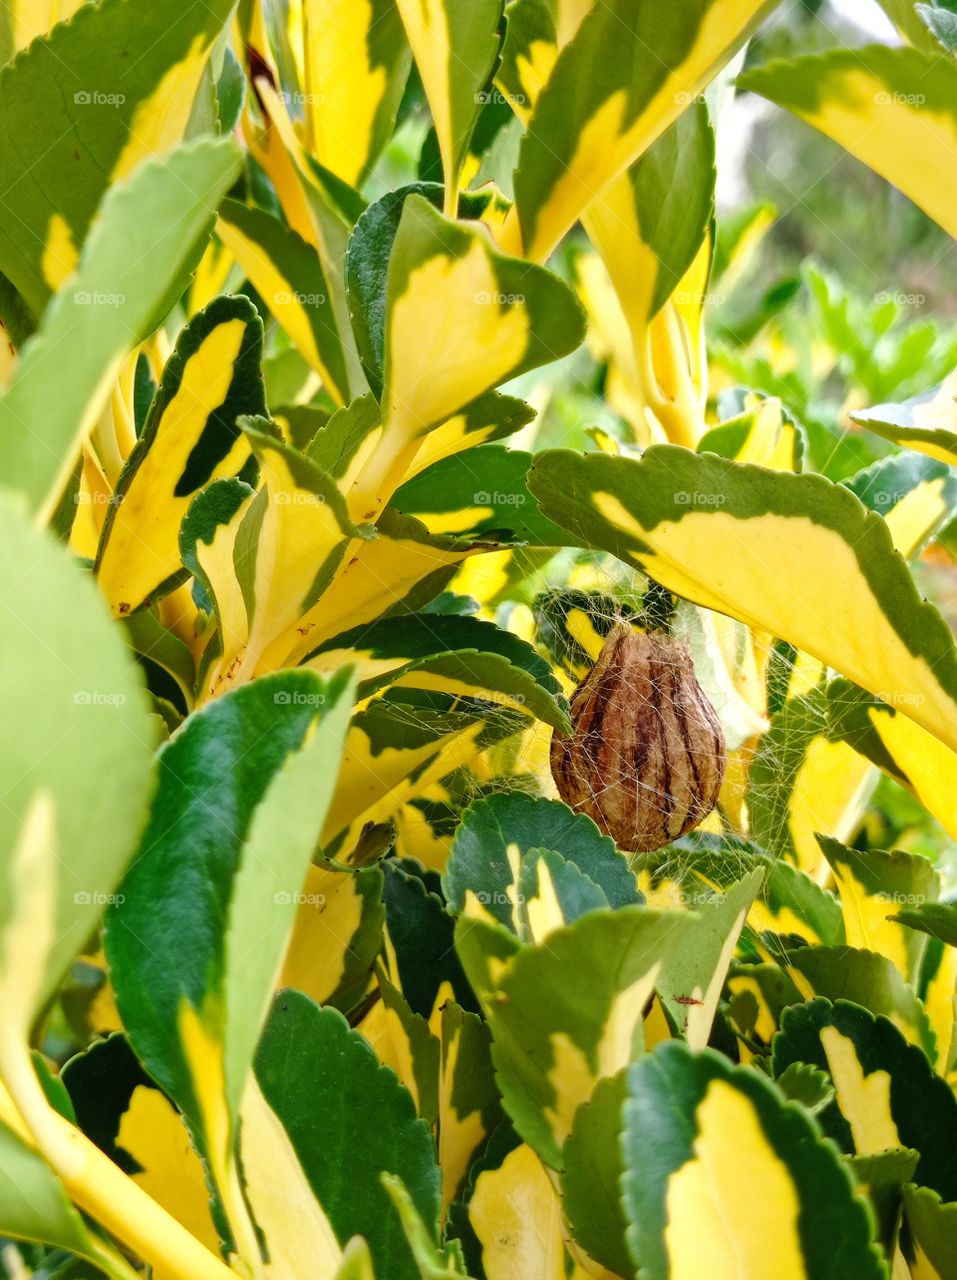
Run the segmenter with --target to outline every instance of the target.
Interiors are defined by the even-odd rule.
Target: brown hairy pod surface
[[[551,770],[562,800],[587,815],[626,852],[645,852],[663,847],[698,825],[716,805],[726,763],[724,736],[715,711],[698,682],[688,647],[662,631],[640,633],[621,621],[611,628],[595,666],[579,685],[571,699],[572,734],[553,736],[550,756]]]

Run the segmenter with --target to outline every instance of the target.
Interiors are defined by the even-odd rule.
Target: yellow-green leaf
[[[236,476],[250,460],[251,450],[237,423],[238,417],[266,412],[260,364],[263,326],[255,309],[246,297],[222,297],[201,313],[183,330],[167,365],[141,434],[120,477],[105,519],[96,566],[99,584],[117,616],[126,616],[186,573],[178,544],[180,525],[195,494],[215,478]]]
[[[957,234],[957,178],[951,168],[940,164],[941,155],[949,155],[957,144],[957,64],[942,52],[932,54],[912,48],[872,45],[864,48],[838,49],[788,62],[778,61],[748,71],[738,80],[741,87],[756,93],[789,110],[828,135],[902,191],[950,234]]]
[[[640,461],[551,450],[539,456],[529,475],[529,487],[550,517],[644,571],[680,595],[783,638],[894,705],[951,748],[957,749],[957,651],[948,627],[935,608],[922,600],[882,518],[865,510],[853,493],[818,476],[778,473],[668,446],[650,448]]]
[[[570,43],[566,45],[538,99],[523,141],[515,181],[516,208],[507,226],[504,244],[513,252],[521,247],[529,258],[542,262],[590,205],[669,127],[743,42],[777,0],[677,0],[665,7],[651,0],[614,0],[591,7]]]

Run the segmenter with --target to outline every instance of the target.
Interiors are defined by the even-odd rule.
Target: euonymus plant
[[[877,461],[835,480],[771,378],[731,388],[728,334],[709,344],[710,305],[767,226],[766,210],[725,225],[715,218],[715,130],[735,80],[835,138],[957,235],[957,23],[949,5],[882,0],[902,42],[741,67],[768,0],[96,0],[11,0],[0,15],[0,742],[0,1263],[11,1277],[183,1280],[632,1280],[955,1280],[957,1276],[957,908],[929,858],[855,839],[879,777],[887,775],[957,839],[957,650],[943,616],[922,598],[909,565],[957,514],[955,381],[857,353],[854,371],[891,394],[854,416]],[[608,759],[628,741],[629,827],[607,822]],[[820,274],[811,281],[836,351],[853,328]],[[893,323],[893,306],[867,315],[878,337]]]

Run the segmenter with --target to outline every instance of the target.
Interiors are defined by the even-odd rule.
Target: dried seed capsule
[[[553,735],[550,766],[561,798],[573,808],[588,815],[626,851],[643,852],[663,847],[700,823],[716,805],[726,763],[725,741],[716,713],[697,680],[688,647],[662,632],[638,633],[626,623],[617,623],[609,633],[595,666],[577,688],[571,699],[572,735]]]

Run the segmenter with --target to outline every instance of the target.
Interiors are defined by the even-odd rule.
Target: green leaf
[[[70,1252],[102,1266],[111,1251],[105,1241],[98,1241],[42,1157],[30,1143],[0,1120],[0,1232],[15,1239],[41,1242]]]
[[[350,390],[347,368],[332,301],[331,290],[317,251],[292,229],[270,214],[228,198],[220,207],[217,231],[224,244],[234,255],[256,290],[281,326],[285,329],[301,354],[323,379],[331,395],[341,404],[349,400]]]
[[[324,416],[320,424],[316,423],[317,410],[315,406],[298,405],[276,411],[276,417],[289,423],[292,433],[292,443],[299,448],[322,470],[337,480],[345,476],[353,459],[362,443],[380,423],[379,406],[371,393],[367,393],[337,410],[330,416]],[[305,415],[311,415],[311,428],[308,441],[295,439],[296,417],[299,416],[299,428],[303,426]]]
[[[454,923],[440,898],[430,890],[420,865],[410,860],[401,861],[393,858],[384,861],[386,921],[393,963],[393,981],[415,1013],[430,1021],[443,1000],[451,993],[461,1006],[477,1010],[474,998],[454,949]]]
[[[503,708],[490,716],[488,707],[472,709],[437,707],[421,697],[404,702],[395,690],[387,697],[376,698],[355,715],[348,735],[342,774],[322,840],[332,854],[334,848],[347,858],[366,824],[388,822],[403,805],[434,782],[446,777],[485,748],[527,725],[527,719]]]
[[[302,18],[305,61],[304,91],[310,150],[320,165],[346,183],[359,188],[390,135],[409,70],[411,55],[395,0],[355,0],[346,6],[330,6],[321,0],[305,0]]]
[[[112,390],[113,380],[126,354],[153,331],[184,288],[187,278],[203,252],[217,205],[238,175],[241,155],[233,142],[200,140],[174,149],[166,158],[146,162],[133,176],[110,189],[84,247],[78,269],[44,314],[39,330],[22,352],[15,374],[0,399],[0,469],[4,484],[23,493],[32,510],[45,519],[51,515],[75,465],[80,442],[95,423]]]
[[[522,143],[518,170],[515,176],[516,224],[509,248],[523,246],[526,256],[542,262],[583,212],[658,139],[746,39],[762,17],[774,7],[774,0],[707,0],[694,6],[676,5],[665,10],[648,0],[613,0],[590,8],[570,43],[565,46],[538,99]]]
[[[392,617],[337,635],[305,659],[310,668],[323,672],[334,671],[344,662],[355,662],[360,692],[364,697],[392,684],[442,691],[483,704],[499,705],[527,713],[563,731],[569,725],[563,696],[549,664],[526,642],[493,624],[470,617],[428,614],[412,614]]]
[[[647,875],[653,888],[658,891],[663,882],[674,881],[683,901],[691,905],[707,905],[717,890],[726,890],[757,869],[763,870],[764,881],[749,913],[749,924],[753,928],[803,936],[809,942],[830,945],[844,940],[844,925],[840,906],[834,895],[817,884],[804,872],[782,859],[768,856],[759,846],[741,838],[717,835],[698,830],[656,853],[641,856],[636,865],[642,885]]]
[[[678,288],[708,236],[714,210],[715,140],[706,104],[695,100],[619,180],[589,206],[584,221],[590,237],[602,256],[635,337],[655,316]],[[699,308],[704,298],[695,300]]]
[[[443,188],[437,183],[417,182],[390,191],[371,204],[357,220],[348,243],[345,266],[345,279],[349,313],[359,356],[370,386],[376,398],[381,400],[384,362],[389,262],[401,221],[406,200],[413,194],[421,195],[437,209],[442,207]],[[458,212],[461,218],[479,218],[490,204],[486,194],[465,192],[460,198]]]
[[[649,448],[640,460],[557,450],[538,455],[529,476],[529,486],[550,518],[643,571],[669,589],[695,602],[737,618],[787,641],[895,705],[951,748],[957,748],[957,649],[940,613],[922,600],[881,518],[865,510],[849,491],[816,475],[792,475],[662,445]],[[837,614],[831,585],[836,574],[842,582],[841,609]],[[862,627],[871,638],[867,647],[858,644]]]
[[[927,29],[950,54],[957,53],[957,12],[937,6],[936,0],[934,4],[914,4],[914,10]]]
[[[526,121],[539,94],[551,71],[559,45],[566,44],[590,6],[590,0],[583,4],[556,6],[552,0],[510,0],[506,7],[506,27],[499,65],[496,70],[496,84],[515,113],[522,121]]]
[[[495,252],[484,228],[446,219],[422,196],[413,192],[406,197],[388,268],[382,428],[375,451],[357,476],[349,495],[350,512],[357,521],[374,520],[414,464],[427,433],[497,385],[575,350],[584,336],[583,313],[575,295],[559,278],[528,262]]]
[[[499,50],[499,30],[504,0],[396,0],[410,41],[438,135],[446,189],[446,211],[454,213],[460,172],[483,99],[482,91],[491,78]]]
[[[918,4],[913,0],[878,0],[892,22],[906,41],[920,48],[936,52],[936,46],[929,33],[930,24],[922,11],[926,10],[946,16],[947,8],[938,8],[938,0],[933,0],[931,5]],[[945,6],[950,0],[943,0]]]
[[[957,140],[957,64],[939,52],[925,52],[912,48],[873,45],[862,48],[838,49],[788,62],[778,61],[751,69],[737,80],[740,87],[756,93],[789,110],[829,136],[894,185],[951,234],[957,234],[957,181],[947,172],[939,182],[928,182],[927,173],[934,171],[941,154],[949,151]]]
[[[776,1078],[777,1088],[791,1101],[798,1102],[812,1114],[817,1115],[834,1100],[834,1087],[827,1072],[811,1064],[796,1061],[789,1064]]]
[[[954,403],[955,389],[953,376],[930,391],[914,397],[900,404],[884,404],[857,411],[851,415],[854,421],[893,443],[916,450],[949,466],[957,464],[957,414]]]
[[[59,25],[4,68],[0,78],[0,117],[9,123],[0,140],[0,168],[5,180],[0,224],[0,269],[25,299],[36,317],[72,272],[102,197],[112,186],[121,185],[147,157],[164,155],[183,139],[208,55],[231,13],[233,1],[157,0],[146,9],[124,0],[81,5],[71,23]],[[216,152],[200,152],[205,164],[190,172],[173,169],[164,181],[171,189],[184,182],[189,191],[168,191],[164,202],[169,212],[150,210],[160,191],[145,194],[131,225],[100,229],[98,235],[117,256],[116,267],[149,255],[166,271],[170,246],[164,245],[164,215],[174,219],[171,206],[177,204],[186,218],[191,192],[204,195],[218,187]],[[80,279],[73,290],[128,295],[131,306],[153,308],[145,262],[140,264],[140,275],[124,280],[119,271],[88,286]],[[69,341],[88,360],[93,347],[74,330]],[[134,300],[134,283],[143,296]]]
[[[476,1155],[504,1119],[491,1057],[491,1034],[487,1023],[479,1016],[448,1000],[441,1009],[441,1060],[439,1090],[439,1157],[443,1178],[443,1210],[459,1195],[467,1194],[469,1173]]]
[[[626,1165],[622,1185],[632,1259],[646,1280],[686,1280],[705,1275],[731,1280],[751,1274],[801,1277],[810,1280],[884,1280],[887,1269],[873,1241],[873,1218],[831,1145],[822,1141],[812,1119],[795,1106],[789,1106],[765,1076],[749,1068],[734,1067],[712,1050],[694,1056],[685,1045],[671,1041],[629,1069],[622,1146]]]
[[[801,471],[807,450],[807,437],[805,429],[787,414],[778,398],[754,393],[740,395],[740,412],[705,432],[696,446],[699,453],[714,453],[736,461],[756,463],[779,470]]]
[[[377,865],[346,870],[324,865],[309,868],[298,902],[299,907],[284,962],[281,985],[299,990],[321,1005],[330,1004],[349,1016],[364,997],[376,959],[382,947],[384,918],[382,871]]]
[[[410,1195],[401,1180],[386,1172],[382,1177],[383,1184],[402,1223],[406,1239],[415,1259],[420,1280],[439,1280],[450,1275],[464,1277],[466,1273],[460,1247],[457,1241],[452,1241],[442,1247],[437,1246],[428,1228],[417,1211]]]
[[[493,1035],[493,1059],[504,1105],[521,1137],[554,1169],[562,1168],[561,1152],[580,1106],[588,1100],[600,1080],[613,1075],[643,1052],[643,1012],[660,977],[688,936],[690,915],[679,911],[656,912],[641,906],[624,906],[614,910],[595,910],[570,925],[552,930],[539,946],[523,946],[501,926],[472,915],[459,917],[454,941],[467,975],[480,1000]]]
[[[904,1217],[909,1238],[905,1245],[905,1254],[919,1259],[921,1268],[917,1274],[930,1280],[957,1280],[957,1203],[946,1204],[929,1188],[910,1186],[904,1192]]]
[[[94,930],[136,845],[151,785],[154,737],[139,671],[87,573],[50,536],[32,527],[23,514],[5,502],[0,503],[0,688],[7,728],[3,742],[4,803],[0,812],[0,980],[7,1028],[26,1037],[36,1014],[54,993],[67,967]]]
[[[223,54],[223,63],[216,85],[217,121],[221,135],[228,135],[236,128],[241,117],[246,98],[247,79],[243,68],[231,49],[227,47]]]
[[[957,903],[929,903],[899,911],[893,918],[910,927],[921,931],[951,947],[957,947]]]
[[[601,890],[605,905],[615,907],[642,902],[626,858],[586,815],[577,814],[560,802],[514,791],[497,794],[469,806],[453,839],[450,857],[443,875],[443,889],[453,910],[463,913],[471,894],[491,919],[529,941],[528,910],[521,891],[526,872],[533,870],[544,850],[556,851]]]
[[[899,851],[861,850],[849,848],[829,837],[819,836],[819,842],[833,873],[842,904],[848,945],[885,955],[911,985],[917,985],[926,939],[893,919],[894,909],[933,902],[939,896],[940,880],[934,867],[926,857]]]
[[[223,552],[227,553],[232,536],[232,581],[226,559],[219,560],[225,584],[218,596],[232,595],[233,645],[226,646],[207,677],[211,693],[262,673],[297,664],[290,653],[311,631],[302,621],[334,578],[350,539],[360,533],[348,520],[343,499],[335,483],[308,458],[272,435],[269,423],[261,419],[243,419],[240,424],[259,463],[262,487],[244,512],[240,526],[224,538]],[[241,593],[242,609],[235,597]]]
[[[878,1223],[878,1238],[888,1257],[894,1256],[900,1229],[904,1187],[911,1182],[919,1159],[919,1153],[905,1148],[897,1148],[867,1156],[853,1155],[847,1161],[858,1183],[872,1204]]]
[[[300,891],[316,846],[336,780],[336,767],[353,699],[347,671],[327,682],[308,672],[286,672],[249,684],[202,709],[160,753],[160,781],[139,854],[127,874],[107,924],[107,953],[123,1022],[139,1058],[185,1114],[223,1195],[227,1194],[237,1119],[251,1061],[293,925]]]
[[[194,575],[193,595],[202,609],[215,617],[217,630],[203,650],[195,683],[196,689],[209,688],[209,669],[221,659],[224,652],[238,653],[248,637],[248,619],[246,606],[236,572],[235,555],[238,535],[245,518],[256,498],[256,491],[239,479],[215,480],[193,500],[181,525],[179,540],[182,564]],[[140,612],[134,620],[147,616]]]
[[[891,1147],[906,1147],[921,1153],[915,1180],[938,1191],[947,1200],[957,1199],[957,1171],[952,1156],[957,1136],[957,1101],[945,1081],[934,1073],[921,1050],[908,1042],[893,1023],[843,999],[833,1002],[817,999],[784,1011],[779,1032],[773,1041],[772,1070],[776,1077],[795,1063],[808,1064],[828,1073],[834,1083],[835,1099],[818,1117],[823,1129],[847,1152],[871,1156]]]
[[[572,1131],[564,1146],[562,1179],[563,1203],[575,1240],[588,1255],[617,1275],[624,1276],[632,1273],[633,1265],[626,1241],[627,1221],[622,1203],[620,1187],[624,1164],[620,1141],[623,1124],[623,1108],[627,1093],[627,1068],[599,1082],[590,1099],[581,1106],[576,1114]]]
[[[179,529],[192,499],[208,482],[250,470],[251,450],[237,423],[240,416],[266,413],[261,368],[263,326],[251,301],[241,297],[220,297],[182,329],[152,402],[144,427],[120,475],[103,526],[96,564],[97,580],[117,616],[126,616],[187,576],[179,551]]]
[[[437,1123],[439,1111],[439,1093],[441,1066],[441,1044],[439,1038],[433,1034],[427,1017],[413,1010],[400,989],[387,976],[384,963],[377,966],[376,979],[382,1007],[379,1016],[380,1024],[384,1024],[393,1067],[397,1062],[402,1064],[401,1080],[414,1099],[417,1114],[431,1127]]]
[[[952,469],[944,463],[907,451],[878,461],[842,482],[870,509],[884,516],[890,526],[895,545],[904,557],[914,557],[936,533],[950,521],[957,506],[957,480]]]
[[[400,1178],[429,1236],[436,1238],[439,1204],[439,1172],[429,1128],[416,1117],[411,1097],[388,1068],[380,1066],[368,1045],[335,1010],[320,1009],[301,994],[289,991],[278,995],[256,1057],[255,1076],[265,1102],[283,1126],[306,1179],[342,1247],[356,1234],[365,1237],[375,1264],[376,1275],[394,1280],[418,1280],[419,1272],[394,1205],[381,1182],[383,1172]]]
[[[699,1049],[707,1045],[718,1004],[737,942],[751,906],[764,880],[764,869],[759,867],[722,893],[709,897],[694,913],[681,948],[663,969],[657,983],[658,994],[672,1021],[692,1048]]]
[[[392,499],[392,506],[403,513],[415,516],[437,532],[476,536],[491,534],[538,546],[553,547],[568,545],[569,535],[552,521],[542,516],[527,489],[526,477],[534,455],[510,448],[484,445],[441,460],[401,486]]]
[[[934,1032],[921,1002],[896,968],[887,958],[874,952],[842,946],[798,948],[787,953],[786,962],[794,980],[806,997],[821,996],[832,1001],[845,1000],[858,1004],[876,1016],[883,1016],[893,1023],[909,1043],[919,1048],[931,1063],[936,1062],[937,1050]]]

